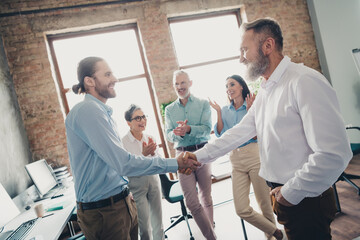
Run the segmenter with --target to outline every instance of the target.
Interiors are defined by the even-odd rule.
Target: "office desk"
[[[57,240],[61,234],[64,228],[69,220],[74,209],[76,204],[75,195],[73,184],[65,190],[64,196],[53,199],[47,199],[37,202],[32,205],[30,209],[22,213],[15,218],[6,225],[3,232],[14,230],[21,224],[26,221],[36,218],[34,207],[38,204],[42,203],[45,209],[56,206],[62,205],[63,209],[53,211],[45,212],[44,216],[54,213],[53,215],[43,218],[38,219],[38,220],[34,227],[26,237],[25,240],[35,239],[48,240]]]

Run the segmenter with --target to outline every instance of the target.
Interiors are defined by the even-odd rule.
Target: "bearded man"
[[[138,222],[136,205],[129,193],[127,176],[139,176],[170,172],[174,172],[179,169],[191,168],[195,170],[199,163],[190,161],[184,161],[181,154],[175,159],[166,159],[158,157],[146,157],[134,155],[124,150],[116,125],[112,117],[112,108],[106,104],[108,99],[116,97],[115,85],[118,81],[112,73],[111,69],[104,59],[97,57],[87,57],[79,62],[77,71],[79,84],[74,84],[72,90],[77,94],[85,94],[84,100],[73,107],[67,116],[65,122],[67,137],[67,143],[71,168],[74,179],[78,222],[82,231],[87,239],[92,240],[100,239],[105,240],[138,240]]]
[[[331,186],[345,169],[352,156],[349,142],[335,91],[324,76],[309,67],[291,62],[290,58],[282,54],[283,40],[281,28],[275,20],[268,18],[242,24],[242,37],[240,62],[246,65],[249,79],[263,78],[259,92],[252,106],[240,123],[227,131],[222,137],[207,145],[200,150],[188,155],[202,163],[210,162],[241,145],[257,135],[261,164],[259,175],[265,179],[271,189],[273,208],[279,223],[283,224],[288,238],[297,240],[310,239],[318,240],[331,239],[330,224],[334,218],[336,211],[333,190]]]

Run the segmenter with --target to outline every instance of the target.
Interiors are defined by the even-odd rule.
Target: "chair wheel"
[[[168,236],[166,235],[164,235],[165,239],[168,239]]]
[[[190,239],[191,240],[195,240],[195,238],[191,236]]]

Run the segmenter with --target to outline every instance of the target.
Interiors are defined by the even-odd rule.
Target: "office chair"
[[[169,179],[166,174],[159,174],[160,179],[161,183],[163,196],[169,203],[173,203],[180,202],[181,207],[182,215],[171,217],[171,225],[163,232],[165,233],[179,223],[183,221],[185,221],[189,230],[190,236],[190,240],[194,240],[194,238],[192,234],[188,220],[189,219],[193,218],[192,215],[187,212],[184,202],[184,198],[180,185],[179,181],[174,181]],[[167,238],[166,234],[164,238]]]
[[[351,179],[360,179],[360,176],[358,175],[348,174],[345,172],[343,172],[339,177],[335,183],[333,185],[335,195],[335,199],[338,212],[341,212],[341,208],[339,199],[336,187],[336,182],[341,181],[345,181],[355,188],[358,192],[358,195],[360,195],[360,187],[355,184]],[[350,143],[352,152],[353,152],[353,155],[359,154],[360,152],[360,143]],[[360,127],[346,126],[346,130],[355,129],[359,130],[360,132]]]
[[[79,233],[79,234],[73,236],[69,238],[66,239],[68,240],[86,240],[86,239],[83,233]]]
[[[77,211],[76,207],[73,211],[67,224],[68,229],[71,237],[66,239],[69,240],[85,240],[85,237],[83,233],[81,232],[77,234],[76,233],[73,223],[73,221],[77,222]]]

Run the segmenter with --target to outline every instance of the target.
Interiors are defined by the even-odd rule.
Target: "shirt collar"
[[[193,101],[193,97],[192,94],[189,94],[188,102],[189,101],[193,102],[191,101]],[[182,105],[179,97],[177,100],[177,101],[178,104]]]
[[[284,57],[271,75],[268,80],[263,79],[261,83],[261,87],[265,89],[267,89],[274,85],[278,83],[283,73],[284,73],[288,66],[291,61],[291,60],[288,56],[284,56]]]
[[[129,130],[127,134],[127,136],[128,136],[130,141],[133,142],[139,141],[133,136],[133,135],[130,130]],[[144,133],[141,140],[144,141],[144,136],[145,138]]]
[[[132,134],[130,130],[129,130],[127,134],[128,137],[131,142],[135,142],[136,139],[135,138]]]
[[[230,104],[229,106],[228,104],[228,109],[232,109],[236,111],[237,111],[241,110],[246,109],[247,105],[246,100],[244,100],[244,102],[242,106],[236,110],[232,101]]]
[[[110,116],[112,115],[113,111],[113,109],[109,106],[105,104],[101,101],[95,97],[90,94],[86,94],[85,97],[85,101],[94,101],[101,105],[109,115]]]

